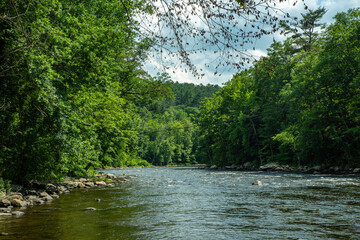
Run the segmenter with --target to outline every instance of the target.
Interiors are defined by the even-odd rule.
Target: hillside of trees
[[[173,82],[164,73],[154,77],[142,69],[149,50],[154,44],[154,39],[141,36],[135,14],[153,14],[153,9],[143,1],[87,1],[83,2],[63,0],[33,1],[19,1],[5,0],[0,3],[0,138],[0,189],[4,183],[3,179],[21,183],[34,179],[60,179],[65,176],[80,176],[93,173],[96,168],[109,167],[204,163],[215,164],[220,166],[250,162],[254,165],[275,162],[297,165],[332,164],[345,165],[360,164],[360,74],[360,9],[355,9],[336,15],[336,22],[320,31],[320,19],[326,10],[318,9],[304,14],[301,26],[284,21],[281,28],[291,36],[283,42],[274,43],[268,51],[268,56],[255,63],[250,69],[238,73],[224,87]]]
[[[302,24],[298,26],[284,25],[284,30],[294,34],[283,42],[274,43],[268,51],[268,56],[264,57],[248,70],[238,73],[213,97],[204,101],[200,108],[199,120],[200,136],[199,157],[202,162],[223,166],[235,164],[239,165],[249,162],[256,167],[271,162],[298,166],[314,165],[345,166],[360,165],[360,21],[360,9],[353,9],[336,15],[335,23],[320,31],[320,19],[326,10],[318,9],[304,14]]]
[[[188,164],[194,164],[198,162],[196,152],[199,140],[199,130],[197,125],[198,119],[200,102],[211,96],[221,88],[217,85],[196,85],[188,83],[182,83],[167,81],[166,83],[171,90],[171,94],[166,99],[156,102],[141,109],[142,122],[140,131],[141,133],[140,139],[139,156],[148,162],[155,165]]]

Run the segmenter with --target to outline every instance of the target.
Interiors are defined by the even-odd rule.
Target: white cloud
[[[192,75],[189,71],[185,72],[181,67],[178,60],[172,59],[176,64],[176,67],[172,66],[167,70],[173,81],[184,82],[191,82],[197,84],[221,84],[231,79],[232,75],[236,73],[236,69],[226,68],[214,76],[216,71],[215,66],[205,67],[205,65],[214,62],[218,56],[210,52],[200,53],[190,56],[193,63],[198,69],[202,69],[205,76],[200,79]],[[346,11],[350,8],[360,7],[360,0],[305,0],[305,4],[311,9],[316,9],[321,6],[325,7],[328,11],[323,18],[323,22],[330,23],[334,22],[333,18],[336,13]],[[269,48],[273,40],[280,41],[284,40],[286,38],[278,33],[273,34],[275,35],[269,35],[255,41],[254,45],[248,45],[248,53],[252,54],[256,59],[262,56],[266,56],[266,49]],[[300,1],[294,6],[293,3],[297,0],[289,0],[279,4],[276,6],[281,8],[292,16],[301,17],[301,13],[305,13],[304,4]],[[146,69],[151,73],[155,73],[163,70],[160,63],[152,59],[146,63]],[[202,23],[196,19],[198,25],[203,27],[203,23]],[[254,46],[257,50],[251,50]],[[194,17],[191,21],[195,21]],[[157,70],[153,70],[155,66]]]

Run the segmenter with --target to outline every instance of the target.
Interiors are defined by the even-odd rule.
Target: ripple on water
[[[51,204],[30,208],[24,216],[4,221],[0,219],[0,232],[9,232],[5,239],[110,239],[227,239],[360,239],[360,205],[359,176],[336,176],[309,174],[221,171],[208,171],[191,168],[144,168],[138,169],[106,170],[107,172],[134,176],[129,181],[114,188],[94,189],[86,191],[76,191],[55,200]],[[87,212],[81,211],[87,207],[95,207],[99,211]],[[262,181],[262,186],[250,185],[256,180]],[[94,202],[98,198],[102,198],[102,202]]]

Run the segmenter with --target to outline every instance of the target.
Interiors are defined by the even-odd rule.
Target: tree
[[[308,9],[308,12],[305,14],[301,14],[302,18],[298,23],[287,24],[286,21],[282,21],[281,26],[285,29],[281,31],[286,34],[293,34],[292,36],[294,44],[298,47],[298,50],[305,50],[307,51],[311,49],[313,44],[318,40],[319,34],[317,31],[318,28],[325,28],[325,24],[319,22],[323,16],[326,12],[326,9],[324,7],[320,7],[315,10]]]

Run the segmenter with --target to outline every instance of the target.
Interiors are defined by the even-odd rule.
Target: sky
[[[212,60],[217,56],[207,53],[201,54],[199,53],[191,57],[192,63],[198,68],[203,70],[204,76],[200,78],[193,76],[189,71],[185,71],[185,69],[178,66],[176,67],[170,66],[166,71],[174,82],[184,82],[198,84],[214,84],[221,85],[230,80],[237,70],[233,69],[229,69],[221,72],[221,77],[219,74],[213,75],[217,71],[214,66],[210,65],[210,67],[205,67],[205,64],[211,64]],[[333,18],[337,13],[346,11],[351,8],[355,8],[360,7],[360,0],[305,0],[305,4],[311,9],[313,10],[319,7],[324,7],[328,10],[322,19],[322,23],[330,24],[334,22]],[[249,45],[248,52],[252,54],[256,59],[262,56],[266,56],[266,49],[269,48],[273,40],[280,41],[284,40],[286,38],[278,33],[273,34],[275,35],[269,35],[257,40],[254,44]],[[290,13],[291,16],[301,17],[301,13],[305,13],[304,5],[300,4],[293,5],[292,3],[297,0],[289,0],[277,6]],[[160,63],[153,60],[148,60],[143,67],[152,75],[156,75],[157,72],[163,71]]]

